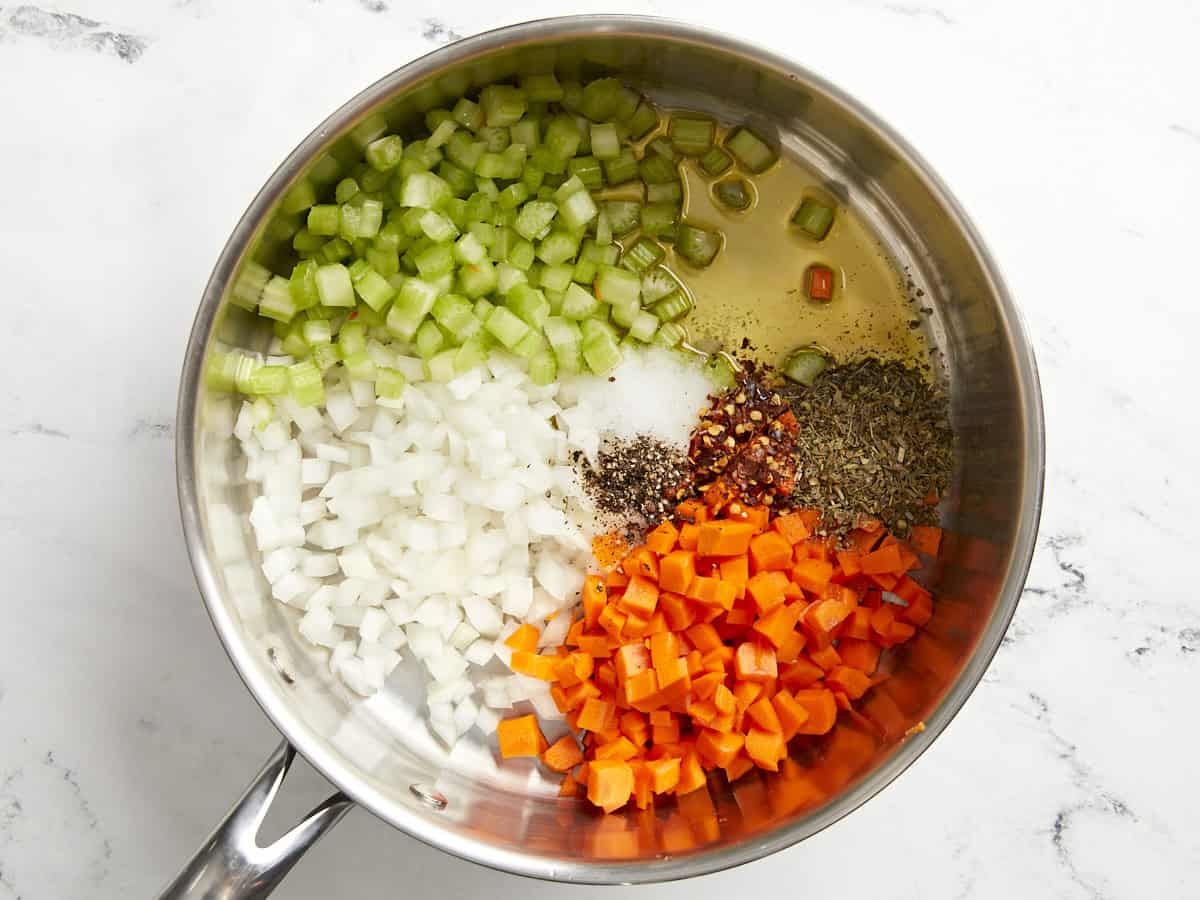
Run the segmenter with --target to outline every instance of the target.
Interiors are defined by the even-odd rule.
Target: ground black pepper
[[[649,435],[641,435],[633,439],[606,439],[600,448],[596,466],[582,464],[582,475],[584,486],[599,512],[618,516],[626,520],[634,517],[654,524],[671,514],[675,505],[674,493],[679,485],[688,480],[690,467],[686,455],[676,448]]]

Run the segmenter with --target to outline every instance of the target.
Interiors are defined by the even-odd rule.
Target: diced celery
[[[316,366],[324,372],[336,365],[340,358],[337,349],[331,344],[327,343],[323,343],[312,346],[311,359]]]
[[[801,349],[794,352],[788,357],[783,368],[783,374],[791,380],[806,385],[811,385],[816,379],[828,366],[828,359],[819,351],[808,349]]]
[[[576,193],[582,192],[586,192],[587,188],[581,178],[576,175],[571,175],[555,190],[554,197],[556,202],[561,202]]]
[[[450,241],[458,236],[458,230],[452,222],[443,214],[433,210],[428,210],[421,216],[421,227],[426,236],[432,240],[439,243]]]
[[[673,233],[679,217],[679,208],[676,204],[664,203],[658,204],[647,204],[641,208],[641,228],[644,235],[654,236]]]
[[[353,249],[347,241],[340,237],[336,237],[323,244],[317,257],[324,263],[335,263],[352,255]]]
[[[491,262],[486,259],[474,264],[464,264],[457,272],[458,283],[462,291],[468,298],[475,299],[485,296],[495,290],[497,285],[497,272]]]
[[[387,122],[382,113],[374,113],[356,125],[350,132],[350,138],[360,149],[364,149],[374,140],[387,131]]]
[[[458,127],[458,123],[451,119],[447,119],[439,124],[432,132],[430,136],[427,140],[427,146],[432,149],[439,148],[445,144]]]
[[[400,201],[403,206],[425,209],[435,209],[453,194],[450,187],[443,179],[430,172],[418,172],[403,178]]]
[[[712,146],[700,159],[699,164],[701,169],[710,176],[720,175],[733,165],[733,161],[729,154],[717,146]]]
[[[815,240],[820,241],[826,237],[834,221],[834,209],[818,200],[806,197],[790,220],[806,234]]]
[[[383,276],[362,259],[350,267],[351,278],[356,292],[371,309],[378,312],[392,299],[396,292]]]
[[[344,358],[343,363],[349,376],[354,380],[367,381],[373,381],[376,375],[376,367],[368,353],[362,351]]]
[[[312,260],[305,260],[296,264],[289,280],[289,289],[297,310],[303,310],[315,305],[320,301],[316,286],[315,275],[318,264]]]
[[[485,323],[485,330],[494,337],[508,349],[512,349],[529,332],[529,327],[521,318],[505,307],[495,307],[490,313]]]
[[[682,204],[683,193],[681,181],[670,182],[647,185],[646,190],[646,199],[648,203],[669,203],[677,206]]]
[[[654,108],[648,101],[642,100],[631,117],[628,122],[629,135],[632,140],[639,140],[658,126],[658,115]]]
[[[511,144],[510,133],[507,126],[503,127],[493,127],[489,126],[481,129],[478,134],[479,139],[483,142],[488,153],[499,154]]]
[[[748,128],[740,127],[726,138],[725,147],[744,168],[755,174],[761,173],[774,164],[779,155],[764,140]]]
[[[588,239],[583,242],[579,255],[581,260],[588,260],[600,265],[616,265],[620,254],[620,248],[614,244],[600,245],[596,240]]]
[[[543,324],[543,331],[551,347],[556,349],[560,347],[571,345],[579,345],[582,341],[582,333],[579,326],[575,322],[560,316],[550,316]]]
[[[299,255],[311,255],[319,250],[325,242],[325,236],[316,235],[311,232],[306,227],[299,230],[293,237],[292,245]]]
[[[402,373],[391,367],[381,366],[376,369],[375,388],[377,398],[398,399],[402,396],[406,381]]]
[[[505,305],[532,328],[540,329],[550,314],[550,306],[542,291],[526,285],[516,285],[505,299]]]
[[[614,324],[625,329],[629,329],[642,311],[640,302],[635,300],[610,304],[609,311]]]
[[[399,270],[399,254],[394,250],[373,246],[366,251],[366,260],[386,282],[387,277],[396,274]]]
[[[450,160],[444,160],[438,165],[437,174],[448,184],[454,197],[463,197],[468,195],[473,191],[475,180],[474,173]]]
[[[621,352],[615,339],[609,336],[599,336],[589,341],[585,341],[582,347],[582,355],[590,371],[597,375],[605,374],[617,366],[621,359]]]
[[[592,155],[601,160],[615,159],[619,155],[621,147],[615,124],[609,123],[599,123],[590,125],[590,134]]]
[[[508,127],[520,120],[526,109],[527,98],[523,91],[508,85],[489,85],[480,92],[480,103],[487,126],[494,128]]]
[[[289,391],[295,402],[301,406],[315,406],[323,403],[325,397],[321,370],[310,359],[288,366]]]
[[[592,81],[585,86],[579,106],[579,111],[593,121],[600,122],[613,118],[616,110],[622,85],[616,78],[604,78]]]
[[[529,191],[522,182],[515,182],[504,189],[500,194],[498,198],[498,204],[502,209],[509,210],[515,210],[529,198]]]
[[[581,320],[594,316],[600,309],[600,301],[590,292],[578,284],[571,283],[565,293],[562,309],[562,314],[566,319]]]
[[[426,129],[432,132],[445,122],[453,121],[453,115],[450,109],[443,108],[436,108],[428,110],[425,114],[424,119]]]
[[[474,303],[472,308],[474,316],[484,323],[496,305],[489,301],[481,298]]]
[[[719,181],[714,185],[713,192],[717,200],[725,206],[731,209],[741,211],[749,208],[753,201],[753,189],[745,179],[739,178],[733,178]],[[797,221],[794,216],[793,222]]]
[[[262,365],[255,367],[246,382],[244,392],[249,394],[269,396],[286,393],[289,385],[289,374],[287,366],[279,365]]]
[[[640,280],[637,275],[629,271],[608,265],[600,266],[595,285],[595,296],[603,302],[616,305],[634,303],[640,304]]]
[[[466,211],[465,215],[473,230],[476,224],[486,223],[494,213],[494,205],[492,200],[481,192],[475,192],[468,198]],[[490,234],[486,241],[480,236],[481,241],[486,245],[490,244]]]
[[[534,384],[541,385],[551,384],[556,380],[558,367],[555,354],[548,350],[541,350],[529,359],[528,375]]]
[[[422,277],[429,279],[453,271],[454,265],[453,249],[451,244],[436,244],[416,255],[415,264]]]
[[[657,265],[664,258],[665,252],[658,243],[647,237],[641,237],[627,250],[621,261],[621,265],[640,275],[649,269]]]
[[[602,206],[614,235],[622,235],[640,226],[641,204],[635,201],[619,200],[605,200]]]
[[[573,270],[572,277],[572,281],[582,284],[589,285],[593,283],[595,279],[597,271],[597,265],[594,261],[580,258],[577,262]]]
[[[548,291],[566,292],[572,283],[573,267],[570,263],[543,267],[539,280],[539,286]]]
[[[676,164],[662,156],[652,155],[647,155],[638,163],[638,172],[644,182],[648,184],[667,183],[679,180],[679,172]]]
[[[272,276],[264,287],[260,297],[258,311],[260,315],[282,322],[289,322],[297,312],[297,306],[290,290],[288,280],[278,276]]]
[[[338,334],[338,346],[343,358],[356,353],[364,351],[366,347],[366,329],[362,322],[355,321],[349,321],[342,326]]]
[[[652,313],[644,310],[638,312],[629,328],[628,335],[633,338],[644,343],[650,342],[659,328],[659,319]]]
[[[311,347],[320,344],[327,344],[331,342],[332,336],[331,326],[329,320],[313,320],[309,319],[302,324],[301,333],[304,340]]]
[[[514,243],[509,252],[507,262],[519,269],[523,271],[528,271],[535,261],[535,253],[533,244],[527,240],[521,239]]]
[[[528,240],[536,240],[542,238],[548,231],[558,211],[554,204],[540,201],[526,202],[518,214],[515,230]]]
[[[680,159],[680,154],[674,144],[666,137],[660,136],[651,140],[648,144],[646,150],[647,157],[660,156],[673,163]]]
[[[448,159],[463,169],[472,172],[476,169],[486,150],[485,145],[480,141],[474,139],[465,132],[460,131],[454,133],[446,143],[445,152]]]
[[[579,178],[587,188],[592,190],[601,188],[604,183],[604,178],[600,160],[593,156],[578,156],[568,161],[567,171],[571,175]]]
[[[441,383],[446,383],[454,379],[458,372],[456,368],[456,361],[459,351],[457,347],[440,352],[427,360],[426,365],[430,380]]]
[[[318,267],[315,276],[317,291],[320,302],[326,306],[351,307],[355,305],[353,286],[347,268],[339,263],[332,263]]]
[[[520,145],[525,146],[529,152],[540,144],[539,123],[535,120],[525,118],[510,127],[511,146]]]
[[[340,181],[335,188],[335,200],[338,205],[351,201],[359,192],[361,188],[354,178],[349,177]]]
[[[451,113],[454,120],[463,127],[472,131],[477,131],[484,123],[483,113],[479,106],[464,96],[458,100]]]
[[[602,165],[606,183],[611,186],[622,184],[632,180],[638,176],[638,161],[631,148],[624,148],[613,158],[603,160]]]
[[[653,304],[652,311],[660,321],[670,321],[679,319],[692,310],[692,302],[680,289]]]
[[[560,115],[551,120],[547,127],[543,141],[543,146],[550,156],[560,159],[563,164],[575,155],[579,148],[582,138],[574,120],[571,116]]]
[[[431,319],[425,319],[415,332],[414,343],[418,354],[424,359],[429,359],[444,348],[445,342],[445,337],[438,325]]]
[[[711,264],[721,247],[722,239],[719,233],[687,224],[681,224],[678,229],[676,239],[676,250],[684,258],[698,267],[705,267]]]
[[[368,163],[372,168],[382,172],[390,171],[400,164],[403,152],[403,141],[398,135],[387,135],[371,142],[365,149],[365,156]]]
[[[430,312],[439,292],[436,286],[419,278],[409,278],[402,286],[387,315],[386,326],[389,332],[403,340],[412,340],[424,317]]]
[[[578,238],[569,233],[557,230],[552,232],[538,245],[537,257],[549,265],[555,265],[563,263],[573,258],[578,251],[579,243]]]
[[[463,296],[447,293],[437,298],[431,309],[432,316],[456,341],[461,342],[476,332],[480,326],[479,320],[474,317],[472,304]]]
[[[681,114],[671,116],[668,132],[671,141],[678,152],[686,156],[702,156],[713,144],[715,136],[715,124],[711,118]]]
[[[580,343],[574,343],[552,348],[559,372],[563,374],[573,374],[580,373],[583,369],[583,360]]]
[[[527,283],[527,277],[522,270],[507,262],[502,262],[496,266],[497,281],[496,290],[501,296],[505,296],[518,284]]]
[[[549,345],[540,331],[530,330],[528,334],[512,348],[512,352],[519,357],[527,360],[540,353],[550,351]]]
[[[459,374],[465,373],[486,362],[492,345],[490,336],[484,331],[480,331],[467,340],[458,349],[454,358],[455,371]]]
[[[280,207],[281,211],[290,215],[302,212],[315,204],[317,196],[313,183],[308,178],[302,178],[292,185],[282,199]]]
[[[522,184],[533,194],[539,193],[545,179],[546,173],[542,168],[534,163],[530,162],[525,167],[522,173],[521,180]]]
[[[534,102],[558,102],[563,98],[564,92],[563,88],[553,73],[525,75],[520,78],[519,83],[529,101]]]
[[[564,223],[573,231],[579,231],[583,229],[597,216],[598,210],[594,201],[588,191],[577,191],[558,203],[558,211]]]
[[[336,235],[341,227],[341,211],[339,206],[330,204],[318,204],[309,209],[306,221],[306,226],[309,232],[314,235],[331,236]]]

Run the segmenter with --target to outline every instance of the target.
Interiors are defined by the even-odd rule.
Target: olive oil
[[[819,176],[797,160],[785,156],[762,175],[746,175],[735,168],[714,179],[703,174],[693,158],[681,162],[685,188],[683,220],[722,232],[725,243],[710,267],[698,269],[668,250],[667,264],[690,291],[696,307],[685,321],[691,343],[704,350],[733,350],[778,367],[795,347],[814,344],[828,351],[838,362],[869,356],[921,363],[929,361],[929,349],[921,328],[913,325],[922,319],[901,276],[861,217],[821,188]],[[806,197],[816,198],[835,207],[834,224],[822,241],[813,240],[789,220]],[[714,188],[719,181],[743,177],[751,183],[754,196],[748,210],[732,211],[717,200]],[[828,303],[810,300],[805,293],[805,270],[816,264],[828,266],[835,273],[833,297]],[[741,350],[743,337],[750,346]]]

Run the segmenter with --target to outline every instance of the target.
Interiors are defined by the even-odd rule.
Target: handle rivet
[[[410,792],[435,810],[443,810],[448,806],[448,801],[442,793],[422,784],[412,784],[410,787]]]

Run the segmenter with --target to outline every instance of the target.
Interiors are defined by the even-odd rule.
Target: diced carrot
[[[575,738],[570,735],[564,735],[542,753],[541,759],[546,766],[557,772],[566,772],[583,761],[584,757]]]
[[[737,707],[735,696],[724,684],[719,684],[715,690],[712,699],[713,704],[716,710],[719,715],[726,715],[734,712]]]
[[[504,719],[499,722],[497,728],[498,743],[501,755],[505,759],[519,757],[536,757],[544,751],[548,745],[538,725],[535,714]]]
[[[749,576],[749,561],[747,556],[735,556],[721,560],[719,564],[719,572],[721,580],[735,586],[735,599],[742,599]]]
[[[940,548],[942,533],[942,529],[936,526],[930,526],[914,525],[910,530],[909,539],[913,547],[921,553],[936,557]]]
[[[574,651],[559,659],[555,664],[555,673],[558,683],[564,687],[571,687],[591,677],[594,670],[594,661],[588,654],[578,651]]]
[[[899,575],[891,573],[879,573],[875,574],[865,574],[866,579],[874,584],[882,590],[887,591],[893,591],[899,580]]]
[[[657,582],[659,577],[659,565],[658,558],[647,546],[641,546],[634,549],[622,562],[621,567],[630,578],[637,576]]]
[[[747,593],[760,613],[767,613],[785,602],[784,589],[788,579],[783,573],[776,571],[769,572],[760,572],[749,579],[746,586]]]
[[[891,627],[896,617],[896,607],[891,604],[885,603],[871,613],[871,627],[874,632],[881,637],[886,638],[890,636]]]
[[[800,725],[797,734],[825,734],[833,727],[837,716],[837,704],[830,690],[822,688],[812,688],[795,691],[793,695],[796,702],[808,712],[808,719]]]
[[[645,766],[645,761],[640,759],[629,761],[634,775],[634,785],[632,796],[635,806],[640,810],[647,810],[653,802],[653,793],[650,775]],[[631,847],[632,852],[636,852],[636,847]]]
[[[734,667],[737,677],[742,680],[763,682],[777,677],[777,665],[774,649],[761,643],[748,641],[741,644],[737,649],[734,659]]]
[[[686,594],[693,580],[696,576],[696,555],[694,551],[681,549],[671,552],[660,559],[659,582],[660,590],[681,594]]]
[[[624,805],[632,795],[634,784],[634,777],[632,768],[627,761],[613,760],[594,760],[589,763],[587,779],[589,801],[606,812],[612,812]]]
[[[803,632],[793,628],[785,637],[783,643],[776,649],[777,663],[790,663],[795,661],[803,650],[807,642],[806,636]]]
[[[592,540],[592,549],[593,555],[603,570],[608,571],[615,568],[628,551],[628,544],[619,533],[614,531],[598,536]]]
[[[725,520],[707,521],[700,526],[697,551],[701,556],[732,556],[744,554],[748,551],[754,532],[754,524]]]
[[[582,706],[586,700],[593,697],[599,698],[601,694],[600,690],[592,681],[584,681],[570,688],[563,689],[562,695],[567,707],[566,712]],[[554,687],[551,691],[553,696]]]
[[[614,655],[613,660],[616,671],[618,682],[623,683],[633,676],[649,668],[651,664],[650,654],[644,644],[639,641],[625,644],[618,648]]]
[[[745,509],[742,516],[742,519],[753,526],[755,535],[763,533],[767,529],[770,518],[771,510],[769,507],[760,505]]]
[[[697,576],[693,580],[688,592],[689,597],[706,606],[727,610],[733,607],[735,599],[735,586],[731,583],[722,581],[718,578]]]
[[[723,644],[704,654],[703,660],[704,670],[725,673],[729,665],[734,659],[735,649]]]
[[[614,664],[608,661],[605,661],[597,666],[594,677],[594,682],[604,693],[611,694],[615,692],[618,686],[619,682]]]
[[[900,614],[899,618],[905,622],[918,627],[925,625],[932,616],[932,595],[913,579],[905,576],[898,581],[894,591],[898,597],[906,601],[908,605]]]
[[[785,746],[780,733],[768,731],[753,726],[745,735],[745,748],[747,756],[759,767],[773,772],[778,770],[778,763],[786,754]]]
[[[592,731],[601,731],[608,727],[609,719],[616,712],[613,704],[598,698],[587,698],[582,707],[577,722],[578,729]]]
[[[651,726],[651,735],[653,743],[657,747],[663,744],[675,743],[679,740],[681,732],[681,726],[677,721],[672,723],[663,725],[655,724]]]
[[[850,613],[850,609],[846,604],[836,600],[821,600],[808,607],[804,614],[804,624],[811,634],[822,636],[831,635],[834,630]]]
[[[688,794],[704,786],[706,782],[706,778],[698,756],[695,750],[689,750],[680,762],[680,775],[674,791],[677,796]]]
[[[531,652],[536,650],[540,631],[535,626],[526,623],[518,627],[505,641],[505,645],[517,651],[527,651]]]
[[[648,642],[651,665],[658,671],[664,670],[669,662],[673,665],[680,655],[680,644],[678,636],[673,631],[650,637]]]
[[[605,575],[604,582],[608,592],[622,590],[628,584],[629,578],[626,574],[618,569],[614,569]]]
[[[833,565],[825,560],[811,559],[799,560],[792,569],[791,576],[792,580],[806,591],[818,594],[823,591],[833,574]]]
[[[760,617],[752,627],[753,631],[761,635],[777,649],[781,648],[790,635],[795,634],[794,630],[799,616],[803,610],[803,604],[794,603],[776,607],[773,611],[764,616]]]
[[[616,759],[626,761],[633,759],[638,755],[638,749],[625,735],[621,735],[614,740],[606,742],[596,748],[592,756],[592,760],[603,760]]]
[[[703,501],[712,514],[718,514],[732,501],[736,500],[737,494],[730,484],[723,479],[718,479],[707,488],[703,495]]]
[[[747,681],[739,681],[735,684],[733,692],[738,709],[745,710],[760,697],[762,696],[764,689],[764,683]]]
[[[780,680],[790,688],[802,688],[813,684],[823,678],[825,670],[816,664],[809,658],[801,655],[795,662],[788,664],[780,674]]]
[[[844,664],[855,668],[869,676],[874,672],[877,666],[880,653],[880,647],[871,641],[844,637],[838,643],[837,650]]]
[[[888,636],[892,643],[902,643],[912,638],[915,634],[916,630],[914,626],[906,622],[900,621],[894,621],[890,628]]]
[[[675,517],[684,523],[698,525],[708,520],[709,516],[709,511],[702,501],[697,499],[689,499],[678,504],[675,509]]]
[[[793,512],[777,516],[772,523],[772,527],[792,546],[808,538],[811,533],[802,516],[798,513]]]
[[[707,761],[714,767],[723,767],[731,763],[744,746],[744,739],[742,735],[731,733],[723,733],[707,728],[701,730],[696,742],[696,749],[701,758]]]
[[[863,605],[852,610],[850,614],[843,622],[840,632],[840,637],[844,639],[851,639],[866,640],[870,638],[871,634],[870,622],[872,610]]]
[[[731,783],[735,782],[749,771],[754,768],[754,762],[747,756],[743,750],[729,765],[723,767],[726,774],[727,780]]]
[[[646,536],[646,546],[658,556],[664,556],[674,549],[678,539],[679,531],[670,520],[664,520]]]
[[[555,681],[555,663],[557,658],[553,656],[541,655],[521,650],[515,650],[511,655],[510,666],[514,671],[545,681]]]
[[[668,625],[663,611],[661,607],[661,593],[660,596],[660,606],[648,620],[644,632],[645,636],[649,637],[655,634],[662,633],[672,630]]]
[[[688,628],[695,620],[695,612],[690,602],[681,594],[665,591],[660,593],[658,612],[662,613],[669,628],[676,631]]]
[[[792,546],[778,531],[768,531],[754,537],[750,542],[749,552],[756,571],[786,570],[790,567],[792,559]]]
[[[658,585],[653,581],[640,575],[631,576],[630,582],[620,600],[620,604],[627,612],[634,613],[646,618],[653,614],[657,606],[659,591]]]
[[[747,600],[735,603],[733,608],[725,613],[724,620],[717,625],[718,632],[723,639],[730,639],[744,632],[746,628],[755,621],[757,614],[753,601]],[[719,617],[720,607],[711,607],[718,612],[718,616],[711,617],[708,621],[714,621]]]
[[[717,687],[723,683],[725,676],[724,671],[720,672],[708,672],[693,679],[692,684],[692,690],[699,699],[703,700],[707,700],[711,698]]]
[[[781,734],[785,742],[790,740],[809,717],[807,709],[796,701],[795,697],[788,690],[780,690],[770,700],[780,726]]]
[[[836,552],[836,556],[839,567],[844,575],[851,577],[861,572],[860,555],[856,550],[840,550]]]
[[[647,668],[628,678],[621,686],[621,696],[625,703],[637,709],[650,705],[650,701],[658,702],[658,681],[654,670]]]
[[[657,760],[649,760],[644,763],[649,774],[652,789],[655,794],[662,794],[674,790],[680,779],[680,759],[675,757],[665,757]]]
[[[692,551],[696,551],[698,544],[700,526],[695,524],[683,524],[680,528],[680,534],[677,542],[680,549]]]
[[[596,575],[587,575],[585,579],[582,594],[582,599],[584,615],[584,620],[588,628],[596,628],[601,612],[608,600],[608,590],[602,578]]]
[[[861,560],[861,570],[865,575],[882,574],[890,574],[899,575],[906,571],[900,549],[897,544],[890,544],[879,548],[863,556]]]
[[[574,797],[578,795],[579,785],[571,773],[567,773],[563,778],[559,785],[558,796],[563,797]]]
[[[829,645],[816,649],[810,649],[808,655],[811,660],[827,672],[838,665],[842,662],[840,655],[831,643]]]
[[[848,665],[841,665],[834,668],[826,674],[825,681],[831,688],[844,692],[850,700],[856,700],[862,697],[871,686],[870,678],[861,670]]]
[[[607,658],[611,656],[612,652],[607,635],[584,634],[578,638],[578,647],[580,651],[594,658]]]
[[[772,700],[765,697],[761,697],[746,709],[747,716],[764,730],[774,732],[782,732],[782,726],[773,705]]]

